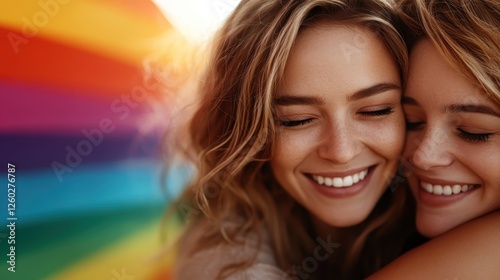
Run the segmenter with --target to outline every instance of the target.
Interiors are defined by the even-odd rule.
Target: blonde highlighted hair
[[[469,81],[481,87],[484,92],[498,104],[500,104],[500,1],[495,0],[403,0],[398,3],[402,18],[409,27],[408,38],[411,46],[418,38],[424,36],[429,38],[449,64],[464,75]]]
[[[196,171],[186,190],[174,208],[187,204],[197,214],[192,216],[186,232],[194,229],[204,232],[204,238],[189,245],[190,254],[223,243],[237,242],[237,236],[256,233],[260,245],[263,239],[261,232],[267,231],[278,266],[285,271],[295,264],[301,264],[304,258],[313,254],[314,241],[307,211],[299,205],[281,188],[272,175],[268,162],[272,155],[274,140],[277,132],[274,100],[277,87],[282,79],[288,56],[301,29],[325,20],[346,24],[353,24],[370,29],[384,42],[399,68],[403,81],[407,70],[407,48],[398,31],[398,25],[393,8],[386,0],[243,0],[215,36],[210,60],[198,86],[200,95],[197,106],[173,144],[171,152],[180,152],[194,166]],[[385,234],[393,228],[402,211],[407,196],[404,188],[399,188],[394,192],[388,191],[366,222],[345,262],[357,267],[346,268],[345,276],[348,280],[353,274],[366,276],[390,260],[386,255],[389,246],[404,234],[400,232],[393,235]],[[220,273],[220,278],[252,265],[252,260],[229,266]],[[243,221],[229,228],[225,226],[228,220]],[[187,241],[187,236],[181,242],[181,249],[185,250]],[[370,236],[376,236],[380,239],[370,241]]]

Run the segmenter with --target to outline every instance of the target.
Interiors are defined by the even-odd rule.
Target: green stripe
[[[104,213],[91,213],[84,215],[49,221],[39,224],[16,228],[16,272],[12,273],[8,271],[6,243],[1,242],[0,269],[0,279],[16,279],[29,280],[44,279],[90,256],[106,249],[129,236],[160,220],[164,209],[156,206],[121,210]],[[109,278],[103,275],[104,279]]]

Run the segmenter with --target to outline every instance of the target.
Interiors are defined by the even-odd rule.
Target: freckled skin
[[[327,226],[346,227],[356,225],[366,219],[388,186],[398,164],[398,158],[403,149],[405,132],[403,112],[400,102],[402,92],[397,65],[383,42],[369,29],[355,25],[342,25],[325,22],[318,25],[301,31],[287,61],[283,81],[278,90],[277,95],[315,97],[322,100],[323,104],[280,106],[277,109],[280,121],[295,121],[309,119],[310,122],[291,127],[282,125],[279,130],[271,165],[275,176],[284,189],[311,213],[316,222]],[[315,189],[311,174],[343,172],[365,168],[375,166],[368,184],[361,192],[349,197],[327,197]],[[391,83],[400,87],[354,101],[347,98],[358,91],[381,83]],[[391,107],[391,114],[377,116],[366,116],[361,112],[382,110]]]
[[[409,79],[405,95],[417,101],[419,105],[404,105],[407,120],[411,123],[423,122],[423,126],[408,131],[404,155],[412,165],[414,170],[409,178],[411,189],[417,200],[417,228],[423,234],[429,237],[434,237],[468,221],[500,208],[500,118],[485,114],[475,113],[450,113],[442,109],[451,104],[472,104],[489,106],[500,113],[500,106],[488,97],[447,63],[428,39],[423,39],[416,44],[411,54]],[[424,204],[419,196],[421,177],[466,184],[480,184],[481,186],[459,201],[442,206],[431,206]],[[461,135],[462,131],[479,134],[489,133],[493,134],[485,141],[466,141]]]

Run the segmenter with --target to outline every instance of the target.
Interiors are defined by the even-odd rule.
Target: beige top
[[[257,245],[255,239],[247,239],[244,244],[223,244],[200,251],[189,257],[182,257],[182,252],[179,252],[181,256],[175,266],[174,275],[174,279],[179,280],[184,280],[201,279],[205,280],[216,279],[219,272],[226,265],[246,260],[252,257]],[[259,280],[265,279],[274,280],[280,280],[289,279],[286,273],[277,267],[275,259],[267,238],[265,238],[260,249],[259,248],[255,262],[249,267],[243,270],[230,275],[229,280],[238,280],[242,279]],[[198,232],[190,235],[189,239],[191,240],[202,237],[202,233]]]

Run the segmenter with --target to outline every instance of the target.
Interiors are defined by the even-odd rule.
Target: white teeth
[[[422,186],[427,192],[432,193],[433,191],[433,186],[431,184],[427,183],[422,183]]]
[[[443,195],[448,196],[454,194],[458,194],[462,192],[465,192],[469,190],[474,188],[474,185],[457,185],[459,184],[451,185],[433,185],[429,183],[425,182],[421,182],[421,187],[426,191],[435,195]]]
[[[319,177],[318,175],[317,180],[320,184],[323,184],[325,180],[324,177],[320,176]]]
[[[343,185],[344,187],[348,186],[352,186],[353,184],[353,180],[352,176],[348,176],[344,177],[343,181]]]
[[[324,184],[327,186],[332,186],[333,184],[332,179],[330,178],[324,178]]]
[[[315,175],[312,176],[313,178],[318,184],[327,186],[331,187],[332,186],[336,188],[348,187],[358,183],[364,180],[368,173],[368,169],[365,170],[351,175],[350,175],[343,177],[326,177]]]
[[[353,182],[354,184],[359,182],[360,178],[359,179],[359,174],[354,174],[353,177]]]
[[[343,179],[341,178],[335,177],[334,179],[333,177],[333,182],[334,182],[333,186],[336,187],[343,187]]]
[[[363,180],[367,174],[368,172],[368,170],[366,170],[359,173],[360,180]]]
[[[452,190],[450,186],[448,185],[447,185],[443,187],[443,195],[450,195],[452,194]]]
[[[443,194],[443,189],[441,185],[434,185],[433,188],[433,193],[439,195]]]

